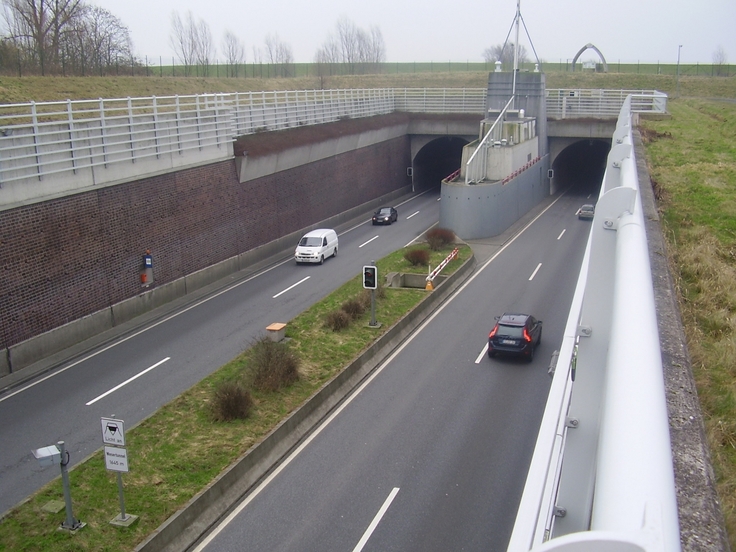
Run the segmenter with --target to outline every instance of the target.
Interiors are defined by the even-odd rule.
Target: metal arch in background
[[[572,70],[574,73],[576,63],[578,59],[586,50],[591,49],[595,51],[599,56],[603,64],[604,68],[604,72],[607,73],[608,71],[608,66],[606,61],[603,55],[597,47],[591,43],[587,43],[584,47],[580,49],[574,57],[572,63]]]

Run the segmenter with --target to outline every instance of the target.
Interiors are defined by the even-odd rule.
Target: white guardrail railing
[[[615,90],[595,89],[547,89],[546,102],[547,118],[564,119],[586,117],[616,118],[626,98],[631,97],[631,111],[636,112],[666,112],[666,105],[667,95],[661,92],[653,91]]]
[[[608,552],[677,552],[681,549],[665,390],[647,242],[631,130],[634,97],[628,97],[620,112],[576,291],[554,371],[552,384],[508,551],[521,552],[604,550]]]
[[[340,119],[366,117],[399,111],[429,113],[473,113],[482,118],[485,113],[486,90],[457,88],[354,89],[252,92],[225,94],[85,100],[0,105],[0,205],[27,201],[34,197],[57,194],[59,187],[81,189],[144,177],[189,166],[231,158],[233,140],[236,136],[336,121]],[[553,117],[614,117],[612,109],[619,109],[625,97],[621,91],[547,90],[548,114]],[[642,97],[640,109],[644,111],[665,111],[667,96],[654,92],[638,92]],[[32,193],[16,188],[8,191],[8,185],[14,183],[24,186],[35,184],[40,190]],[[56,184],[47,183],[52,176]]]

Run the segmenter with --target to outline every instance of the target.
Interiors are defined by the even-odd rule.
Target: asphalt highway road
[[[101,417],[123,419],[127,430],[234,357],[265,332],[271,322],[286,322],[360,272],[364,265],[408,244],[437,222],[439,215],[438,193],[432,192],[417,196],[397,205],[400,220],[389,226],[371,226],[369,212],[361,222],[340,233],[338,257],[326,260],[323,265],[296,265],[291,256],[254,275],[238,280],[233,277],[203,299],[157,319],[153,317],[147,325],[117,337],[112,329],[106,345],[59,366],[49,373],[0,394],[0,512],[4,512],[59,474],[58,467],[40,468],[31,453],[33,449],[65,441],[73,465],[102,447]]]
[[[426,322],[288,458],[197,546],[196,550],[307,551],[502,551],[507,547],[551,380],[547,372],[553,350],[559,348],[591,223],[577,220],[576,211],[588,196],[569,193],[562,196],[479,265],[470,280]],[[543,321],[543,337],[533,362],[487,357],[487,337],[496,316],[506,311],[531,313]]]

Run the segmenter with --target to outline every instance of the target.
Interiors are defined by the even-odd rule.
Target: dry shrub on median
[[[358,298],[359,302],[364,305],[365,310],[371,309],[371,296],[373,291],[375,291],[376,300],[380,300],[385,299],[386,295],[386,289],[382,286],[379,285],[375,290],[365,289],[362,290]]]
[[[355,320],[361,316],[365,311],[365,307],[357,298],[352,298],[345,301],[341,306],[341,310],[347,314],[351,319],[351,320]]]
[[[438,251],[448,245],[454,243],[455,239],[455,235],[453,231],[445,228],[433,228],[426,232],[425,238],[431,250]]]
[[[351,322],[351,316],[343,310],[335,310],[327,314],[325,318],[325,326],[329,328],[334,332],[337,332],[342,330],[348,328]]]
[[[213,399],[211,403],[211,410],[212,418],[216,421],[230,421],[238,419],[244,419],[249,416],[253,406],[253,400],[249,392],[244,386],[239,383],[228,381],[223,382],[215,389]]]
[[[404,254],[404,258],[413,266],[428,266],[430,257],[430,253],[425,249],[410,249]]]
[[[252,347],[250,365],[253,377],[252,386],[256,389],[262,391],[274,391],[290,385],[299,379],[299,359],[286,343],[272,341],[267,336],[258,340]]]

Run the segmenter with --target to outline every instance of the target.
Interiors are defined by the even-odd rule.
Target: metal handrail
[[[635,112],[651,111],[656,112],[666,112],[666,94],[653,90],[649,91],[590,89],[548,89],[546,93],[546,109],[548,118],[557,119],[584,118],[590,117],[603,118],[617,118],[625,99],[631,96],[631,109]]]
[[[632,94],[621,109],[582,267],[554,372],[554,376],[508,551],[513,552],[592,549],[651,552],[680,551],[679,527],[664,381],[645,226],[631,132]],[[636,316],[631,317],[631,305],[636,304]]]
[[[252,92],[182,96],[161,96],[0,104],[0,206],[32,201],[65,186],[78,189],[144,177],[194,164],[209,163],[233,158],[233,141],[236,136],[396,112],[477,114],[481,119],[485,112],[486,90],[479,88],[383,88]],[[603,116],[609,116],[609,106],[624,102],[618,91],[560,91],[548,90],[547,111],[563,97],[576,98],[576,102],[565,100],[565,117],[591,116],[597,105],[583,102],[588,97],[605,97],[607,101],[597,104]],[[641,110],[662,111],[666,110],[666,94],[638,92],[634,97]],[[23,189],[53,174],[55,190]]]

